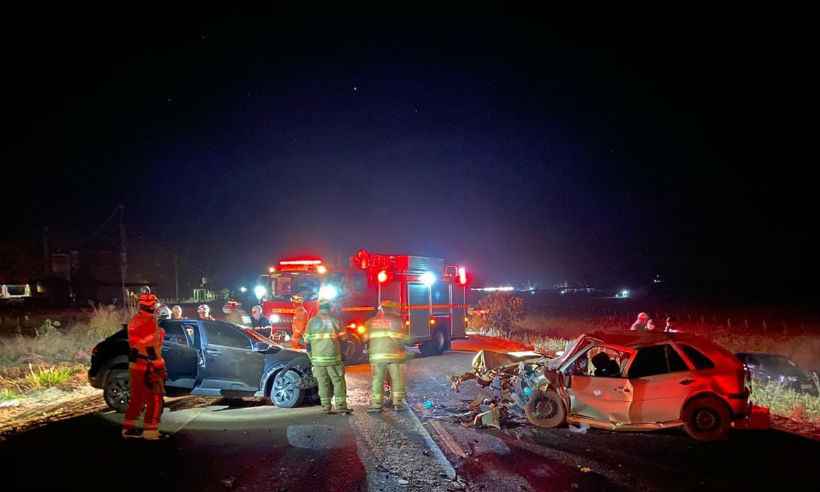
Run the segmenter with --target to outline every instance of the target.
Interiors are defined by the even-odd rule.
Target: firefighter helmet
[[[197,311],[198,312],[208,312],[210,311],[210,307],[206,304],[202,304],[198,306]]]
[[[645,321],[649,320],[649,317],[647,313],[643,312],[642,312],[638,314],[638,320],[641,321]]]
[[[304,298],[302,296],[298,295],[292,295],[291,298],[292,303],[298,304],[302,304],[304,302]]]
[[[171,310],[167,305],[163,305],[159,308],[158,313],[158,318],[161,319],[170,319],[171,317]]]
[[[149,291],[144,293],[140,294],[139,299],[139,305],[140,309],[151,311],[153,311],[157,308],[158,301],[157,297]]]

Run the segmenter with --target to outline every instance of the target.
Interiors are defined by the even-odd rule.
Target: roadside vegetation
[[[95,344],[120,329],[127,318],[127,313],[109,306],[94,306],[84,317],[68,322],[63,322],[53,319],[45,319],[26,334],[13,334],[0,337],[0,401],[7,401],[21,398],[30,393],[51,388],[71,389],[85,384],[84,373],[90,361],[91,351]]]
[[[490,336],[499,336],[532,345],[536,351],[552,356],[564,349],[570,341],[582,333],[600,330],[626,330],[632,321],[613,316],[597,316],[581,317],[551,316],[539,313],[525,313],[521,299],[508,293],[490,294],[482,299],[469,318],[468,329]],[[717,323],[709,323],[706,317],[699,317],[693,320],[674,324],[676,329],[705,336],[732,352],[765,352],[785,355],[807,370],[820,367],[820,336],[809,336],[804,330],[790,335],[781,330],[753,330],[747,324]],[[820,397],[795,392],[776,383],[764,385],[753,384],[752,399],[755,404],[768,407],[771,413],[803,422],[809,422],[820,426]]]

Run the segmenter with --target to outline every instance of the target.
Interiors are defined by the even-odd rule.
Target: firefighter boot
[[[128,429],[123,429],[121,434],[124,439],[141,439],[144,437],[141,429],[133,428]]]

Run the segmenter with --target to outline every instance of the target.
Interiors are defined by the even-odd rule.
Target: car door
[[[594,367],[590,360],[591,356],[597,351],[605,350],[619,355],[622,360],[628,360],[632,353],[627,347],[605,346],[597,346],[593,345],[581,351],[565,365],[564,371],[569,377],[569,385],[567,389],[571,402],[571,414],[609,423],[613,421],[624,423],[629,422],[629,411],[633,396],[632,390],[629,380],[623,377],[594,376]]]
[[[635,357],[627,370],[633,390],[633,402],[630,411],[630,418],[633,423],[650,423],[675,421],[679,419],[683,404],[693,389],[691,385],[697,380],[683,359],[669,343],[655,345],[639,348]]]
[[[193,339],[187,335],[183,322],[168,320],[164,320],[159,323],[165,332],[162,350],[162,354],[167,370],[166,386],[175,388],[192,389],[196,383],[199,367],[198,353],[193,344]]]
[[[240,328],[232,324],[218,321],[203,321],[202,325],[205,333],[205,348],[204,352],[205,364],[204,376],[201,387],[201,394],[222,394],[222,391],[257,392],[264,363],[264,354],[252,351],[252,341]]]

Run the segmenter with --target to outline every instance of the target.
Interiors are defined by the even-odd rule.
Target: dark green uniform
[[[368,345],[369,360],[371,365],[372,383],[371,410],[377,410],[382,407],[385,372],[389,372],[394,408],[401,409],[406,395],[404,376],[404,364],[406,360],[406,352],[404,346],[409,340],[400,317],[394,308],[385,307],[382,312],[370,319],[365,324],[367,330],[364,337]]]
[[[322,407],[328,412],[331,408],[331,392],[335,400],[336,410],[341,411],[347,410],[345,372],[342,362],[339,338],[342,334],[340,323],[325,310],[320,310],[319,314],[312,318],[308,324],[305,334],[305,340],[312,367],[312,372],[318,383],[318,390]]]

